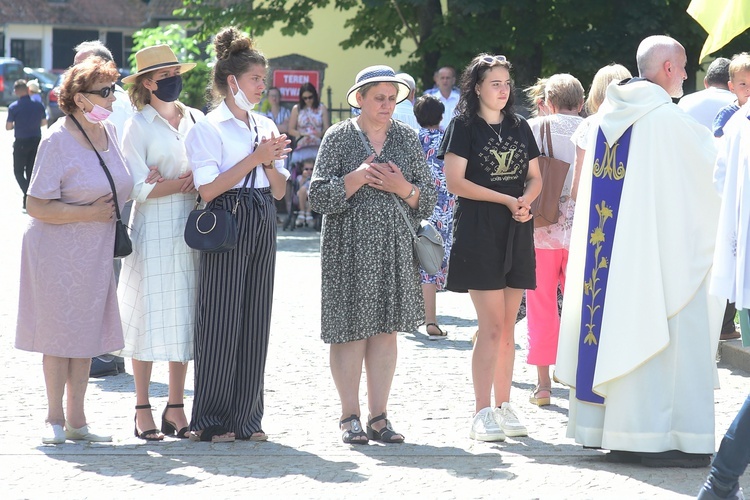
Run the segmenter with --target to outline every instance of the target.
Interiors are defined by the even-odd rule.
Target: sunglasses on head
[[[110,96],[110,94],[114,94],[116,86],[115,84],[112,84],[111,87],[105,87],[95,91],[81,91],[82,93],[91,94],[96,94],[102,97],[102,98],[106,98]]]
[[[503,55],[496,55],[492,56],[490,55],[489,55],[481,57],[479,63],[491,64],[489,65],[491,65],[497,62],[498,62],[502,63],[507,61],[507,58]]]

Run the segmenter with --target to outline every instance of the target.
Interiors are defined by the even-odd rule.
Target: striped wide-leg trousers
[[[260,430],[264,409],[264,374],[269,337],[275,266],[276,240],[276,210],[268,188],[255,189],[251,200],[247,190],[241,197],[237,213],[238,231],[238,244],[231,252],[213,254],[201,253],[195,339],[194,380],[194,398],[190,428],[196,432],[213,425],[220,425],[235,433],[238,439],[247,438]],[[226,192],[211,203],[215,206],[232,208],[237,200],[237,189]]]

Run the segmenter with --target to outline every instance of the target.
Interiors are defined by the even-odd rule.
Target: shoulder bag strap
[[[548,151],[548,155],[550,158],[554,158],[553,151],[551,136],[551,131],[550,120],[546,118],[544,126],[546,131],[547,140],[546,142]]]
[[[105,173],[109,182],[114,202],[117,220],[121,222],[121,217],[115,184],[106,164],[96,148],[76,118],[71,114],[68,116],[78,128],[87,140],[100,161],[99,162]],[[110,141],[105,127],[104,132],[108,142]],[[116,147],[116,145],[112,145],[112,147]]]
[[[404,209],[401,204],[398,200],[394,193],[389,193],[402,216],[408,228],[412,235],[412,238],[416,239],[417,235]],[[370,150],[374,155],[375,153],[370,146],[365,138],[363,133],[355,120],[351,119],[352,123],[356,130],[366,150]]]

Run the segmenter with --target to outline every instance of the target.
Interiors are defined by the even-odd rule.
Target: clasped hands
[[[256,148],[254,152],[260,157],[260,163],[267,166],[273,163],[273,161],[285,159],[292,150],[287,146],[291,143],[286,134],[281,134],[277,137],[272,131],[271,138],[262,138],[260,143]]]
[[[521,223],[524,223],[532,219],[533,216],[530,211],[530,203],[526,202],[523,196],[516,199],[511,197],[511,202],[507,206],[511,212],[513,219]]]
[[[193,174],[192,170],[188,170],[176,178],[183,181],[179,192],[186,193],[196,192],[195,186],[193,180]],[[149,173],[145,180],[146,184],[154,184],[163,182],[165,180],[160,173],[157,166],[149,166]]]
[[[395,193],[402,198],[407,196],[411,189],[411,184],[404,177],[402,172],[398,166],[391,161],[384,163],[374,162],[374,155],[370,155],[360,166],[357,170],[361,175],[362,185],[366,185],[382,191]]]

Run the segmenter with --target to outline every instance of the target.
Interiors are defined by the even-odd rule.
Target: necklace
[[[502,138],[500,132],[502,129],[502,121],[499,125],[498,123],[499,129],[500,130],[495,130],[495,128],[487,122],[485,120],[485,122],[497,137],[500,144],[502,143]]]

